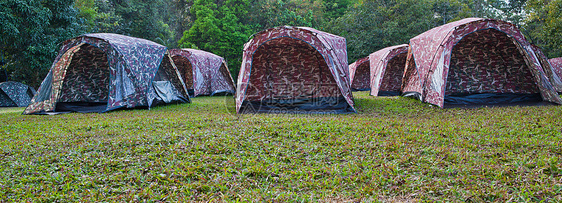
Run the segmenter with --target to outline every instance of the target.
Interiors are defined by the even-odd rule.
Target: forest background
[[[9,80],[22,82],[37,88],[49,70],[64,40],[86,33],[104,32],[121,34],[151,40],[171,48],[193,48],[208,51],[224,57],[234,78],[238,75],[242,57],[243,46],[255,32],[272,27],[286,25],[311,27],[345,37],[347,41],[349,63],[385,47],[408,43],[409,39],[434,27],[464,18],[471,17],[492,18],[508,21],[518,26],[530,42],[539,46],[549,58],[562,57],[562,0],[0,0],[0,82]]]

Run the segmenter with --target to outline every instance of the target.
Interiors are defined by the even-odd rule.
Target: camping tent
[[[34,96],[36,92],[33,88],[21,83],[12,81],[8,81],[0,83],[0,107],[23,107],[28,106],[30,102],[32,97]]]
[[[48,74],[42,83],[32,102],[25,110],[23,114],[35,114],[67,112],[104,112],[121,108],[151,107],[158,104],[181,102],[189,102],[187,91],[179,74],[167,52],[167,48],[161,45],[147,40],[114,34],[102,33],[88,34],[65,41]]]
[[[362,58],[353,63],[349,66],[350,76],[352,85],[351,86],[353,91],[362,91],[371,90],[371,96],[395,96],[399,95],[400,88],[402,81],[408,47],[407,43],[402,45],[394,46],[385,48],[370,54],[368,57]]]
[[[306,27],[298,27],[283,26],[268,29],[254,34],[252,39],[244,45],[243,60],[238,80],[238,86],[236,98],[237,113],[269,112],[284,113],[342,113],[355,112],[353,105],[353,97],[351,92],[347,60],[346,42],[345,38]]]
[[[371,89],[370,80],[370,76],[369,57],[365,57],[360,59],[349,65],[349,70],[351,83],[351,87],[352,91],[366,91]]]
[[[170,54],[183,79],[190,94],[195,96],[204,95],[235,94],[235,85],[225,60],[221,57],[211,53],[199,50],[191,49],[170,49]]]
[[[553,70],[559,78],[562,78],[562,57],[558,57],[560,58],[553,58],[548,60],[551,65],[553,69]]]
[[[556,72],[556,71],[542,51],[539,47],[535,45],[531,45],[534,52],[542,67],[554,88],[557,92],[562,92],[562,80]]]
[[[560,104],[562,101],[558,95],[529,44],[515,25],[507,22],[490,19],[468,18],[434,28],[411,39],[403,82],[401,91],[404,96],[412,96],[429,103],[442,107],[446,101],[451,104],[489,104],[506,103],[520,101],[547,101]]]
[[[405,67],[408,48],[408,44],[400,45],[384,48],[369,55],[370,72],[371,72],[370,78],[371,82],[371,96],[395,96],[399,94]]]

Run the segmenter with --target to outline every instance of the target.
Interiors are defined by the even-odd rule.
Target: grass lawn
[[[562,106],[506,107],[464,109],[441,109],[407,98],[373,98],[362,92],[354,94],[358,114],[334,115],[235,115],[232,97],[210,97],[192,98],[193,103],[158,107],[148,110],[129,110],[98,114],[84,114],[76,113],[50,116],[20,115],[24,108],[0,110],[0,199],[7,201],[97,201],[249,201],[314,202],[441,201],[445,202],[484,201],[506,202],[539,201],[562,202]]]

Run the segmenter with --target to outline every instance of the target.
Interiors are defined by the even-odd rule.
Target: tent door
[[[67,69],[57,102],[55,111],[60,112],[67,112],[65,111],[86,113],[93,112],[101,112],[106,111],[109,92],[109,66],[106,54],[100,49],[94,46],[87,44],[82,44],[77,52],[73,56],[70,64]]]

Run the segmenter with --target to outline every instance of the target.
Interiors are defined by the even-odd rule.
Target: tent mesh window
[[[359,65],[356,70],[355,73],[351,87],[353,89],[360,90],[369,89],[370,87],[370,72],[369,61],[365,61],[365,62]]]
[[[106,54],[98,48],[87,44],[83,44],[77,53],[73,56],[72,61],[66,71],[66,76],[63,83],[60,96],[58,102],[107,102],[109,89],[109,67]]]
[[[404,72],[406,61],[407,56],[407,52],[406,52],[399,54],[389,60],[383,77],[382,78],[381,86],[379,91],[396,91],[396,92],[400,91],[401,86],[402,82],[402,79]]]
[[[173,60],[181,75],[183,79],[187,89],[190,90],[194,89],[193,83],[193,70],[191,62],[186,58],[182,56],[177,55],[172,57]]]
[[[510,93],[531,94],[539,92],[529,68],[524,60],[524,56],[519,51],[513,40],[504,33],[494,29],[485,29],[467,35],[455,45],[452,52],[446,87],[445,95],[462,95],[482,93]]]
[[[272,101],[289,99],[290,100],[308,99],[312,98],[343,97],[339,90],[333,77],[321,54],[310,45],[304,41],[287,37],[280,37],[264,43],[254,52],[250,81],[246,96],[246,100],[253,101]]]

